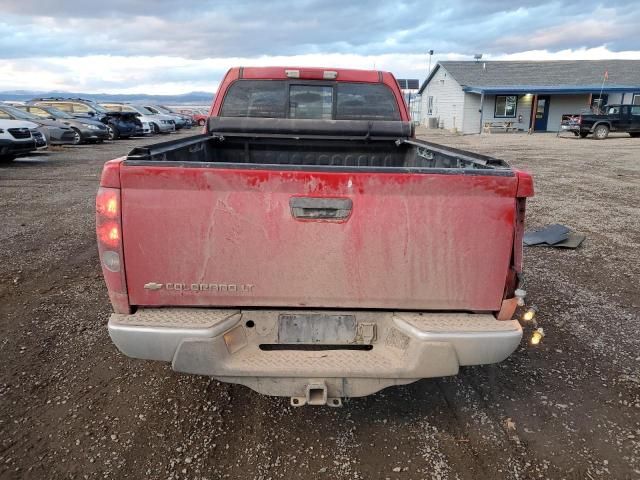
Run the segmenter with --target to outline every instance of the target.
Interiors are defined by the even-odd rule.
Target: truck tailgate
[[[500,308],[513,245],[517,181],[514,171],[486,172],[466,174],[280,170],[186,166],[126,165],[121,168],[123,238],[126,275],[130,304],[145,306],[244,306],[412,309],[496,311]]]

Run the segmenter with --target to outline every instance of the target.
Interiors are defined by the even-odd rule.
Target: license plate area
[[[327,344],[338,345],[351,344],[356,341],[357,329],[357,323],[354,315],[327,314],[323,313],[307,313],[303,314],[280,314],[278,320],[278,344]]]

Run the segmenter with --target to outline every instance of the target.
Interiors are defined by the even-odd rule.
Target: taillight
[[[100,188],[96,201],[96,211],[98,215],[113,219],[119,217],[119,200],[120,190],[113,188]]]
[[[130,313],[126,284],[126,280],[123,268],[123,254],[120,197],[120,189],[114,188],[100,187],[96,199],[96,229],[101,266],[111,301],[116,313]]]
[[[113,248],[117,248],[120,243],[120,230],[118,225],[114,222],[110,223],[106,223],[100,226],[98,230],[98,234],[99,242],[109,247]]]

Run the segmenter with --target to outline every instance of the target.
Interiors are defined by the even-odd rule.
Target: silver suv
[[[101,103],[100,105],[111,111],[128,112],[135,113],[142,123],[143,127],[143,133],[146,134],[150,133],[154,134],[163,133],[170,133],[175,131],[176,127],[174,119],[167,115],[157,114],[142,106],[130,104],[112,102],[110,103]]]

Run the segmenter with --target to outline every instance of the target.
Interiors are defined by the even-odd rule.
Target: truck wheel
[[[205,121],[204,119],[200,119],[198,122],[199,127],[200,126],[204,126],[206,122]]]
[[[108,135],[109,140],[117,140],[120,136],[118,131],[116,128],[109,125],[107,125]]]
[[[588,136],[588,132],[580,132],[579,134],[580,138],[586,138]]]
[[[74,132],[73,145],[78,145],[82,143],[82,137],[80,131],[75,128],[72,128],[73,132]]]
[[[604,125],[598,125],[594,130],[593,134],[595,139],[601,140],[606,139],[609,133],[609,129],[608,126]]]

